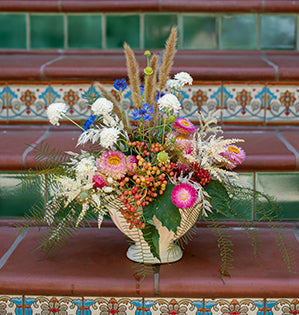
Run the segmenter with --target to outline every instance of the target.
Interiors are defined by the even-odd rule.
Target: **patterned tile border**
[[[295,315],[299,313],[299,298],[219,298],[215,299],[205,298],[173,298],[155,297],[151,298],[135,297],[73,297],[51,296],[30,296],[0,295],[0,314],[5,315],[104,315],[188,315]]]
[[[222,123],[243,124],[247,123],[260,125],[267,124],[299,124],[299,82],[289,84],[285,83],[241,82],[194,82],[193,86],[187,86],[181,94],[183,108],[180,115],[193,121],[197,121],[197,113],[201,111],[202,115],[222,109],[219,119]],[[47,123],[46,109],[48,105],[54,102],[64,102],[69,106],[68,115],[75,120],[85,120],[90,114],[90,105],[88,101],[88,96],[93,94],[96,98],[102,95],[94,82],[64,82],[0,82],[0,123],[20,123],[24,122],[41,123]],[[123,110],[129,113],[132,108],[131,92],[128,88],[124,93],[123,100]],[[106,83],[105,88],[119,101],[119,97],[114,89],[112,83]]]

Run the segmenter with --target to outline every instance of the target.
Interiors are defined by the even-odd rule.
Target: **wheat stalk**
[[[171,68],[173,64],[173,59],[176,51],[175,49],[177,38],[177,29],[173,28],[169,37],[166,43],[166,46],[161,67],[160,66],[159,81],[159,88],[160,92],[164,88],[169,77],[169,73]]]
[[[139,111],[141,102],[140,87],[139,66],[136,60],[134,53],[130,47],[125,43],[124,46],[126,58],[128,75],[130,83],[132,90],[132,98],[133,104]]]

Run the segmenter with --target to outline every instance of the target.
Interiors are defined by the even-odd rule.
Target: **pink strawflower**
[[[126,157],[126,160],[128,171],[132,174],[134,170],[133,167],[133,165],[138,163],[137,158],[135,156],[131,155],[130,155]]]
[[[197,193],[194,187],[189,184],[182,183],[174,187],[171,194],[172,201],[176,207],[184,209],[189,208],[193,206],[197,199]]]
[[[178,132],[182,134],[187,135],[193,134],[196,130],[195,126],[187,119],[185,118],[176,118],[176,119],[173,124],[173,126],[177,132]]]
[[[174,133],[171,134],[170,139],[175,139],[175,146],[176,146],[181,150],[186,150],[192,148],[192,139],[188,139],[190,138],[186,135],[178,134],[174,132]]]
[[[96,188],[100,188],[100,189],[104,187],[105,186],[107,186],[107,182],[106,181],[100,174],[96,173],[95,173],[92,180],[94,183],[93,187]]]
[[[229,145],[224,147],[224,151],[220,154],[224,157],[229,161],[226,166],[226,168],[231,169],[242,163],[245,160],[246,156],[245,151],[239,147],[238,147],[234,145]]]
[[[116,180],[120,179],[125,176],[125,175],[127,171],[126,157],[122,152],[115,150],[108,150],[110,151],[105,151],[100,157],[98,160],[98,170],[100,171],[108,177],[109,176]]]

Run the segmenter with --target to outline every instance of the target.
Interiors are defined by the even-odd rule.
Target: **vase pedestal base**
[[[149,251],[142,250],[139,246],[135,244],[130,246],[127,252],[127,256],[130,260],[141,263],[149,264],[153,264],[170,263],[175,262],[181,259],[183,255],[183,253],[181,249],[178,245],[172,245],[169,249],[160,251],[160,260],[153,256],[151,252]]]

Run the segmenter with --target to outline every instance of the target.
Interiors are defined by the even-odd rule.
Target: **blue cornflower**
[[[162,92],[160,93],[158,92],[155,97],[156,102],[158,102],[159,98],[160,98],[166,94]]]
[[[95,116],[91,115],[89,117],[84,124],[83,128],[86,132],[91,126],[92,125],[93,125],[95,121]],[[84,132],[83,129],[82,132]]]
[[[120,90],[122,91],[126,89],[127,88],[127,84],[125,78],[121,78],[123,79],[117,79],[115,80],[113,85],[115,89],[119,91]]]
[[[135,109],[132,111],[133,117],[134,120],[138,120],[142,118],[143,118],[145,122],[145,120],[152,120],[153,117],[151,116],[154,114],[154,110],[152,106],[151,105],[146,103],[142,106],[144,107],[139,110]]]
[[[140,84],[140,94],[142,95],[144,92],[144,88],[145,90],[144,84]]]

